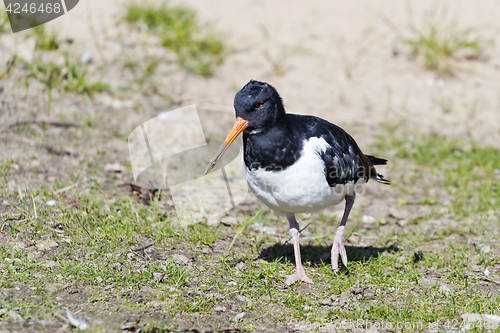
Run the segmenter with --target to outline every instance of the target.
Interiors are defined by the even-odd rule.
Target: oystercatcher
[[[339,203],[345,199],[345,208],[341,223],[335,235],[331,252],[331,261],[334,272],[338,272],[338,257],[341,257],[343,263],[347,268],[347,258],[343,238],[345,225],[354,202],[356,190],[371,178],[385,185],[391,183],[378,173],[373,165],[386,165],[387,160],[363,154],[353,138],[341,128],[318,117],[285,113],[282,100],[275,88],[264,82],[251,80],[236,94],[234,103],[237,119],[227,138],[206,169],[205,174],[209,173],[238,135],[243,131],[243,158],[242,169],[250,189],[261,201],[280,215],[285,216],[289,223],[289,232],[292,238],[296,265],[296,272],[285,279],[288,285],[300,280],[309,283],[314,283],[306,274],[301,262],[299,239],[299,226],[294,215],[300,213],[313,212]]]

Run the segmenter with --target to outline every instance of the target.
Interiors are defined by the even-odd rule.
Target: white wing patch
[[[292,165],[281,171],[267,171],[263,168],[250,170],[242,163],[243,172],[251,190],[260,200],[279,214],[313,212],[339,203],[347,194],[351,194],[364,183],[362,178],[357,183],[349,182],[344,185],[329,186],[325,176],[325,166],[320,154],[325,152],[331,146],[322,138],[313,137],[304,142],[300,158]]]

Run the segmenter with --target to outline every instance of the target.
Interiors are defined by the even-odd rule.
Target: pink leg
[[[298,281],[302,281],[313,284],[314,283],[306,274],[301,262],[300,248],[299,239],[299,234],[298,232],[299,228],[298,224],[295,219],[294,215],[292,215],[288,217],[287,216],[290,226],[289,232],[292,238],[294,249],[294,253],[296,265],[296,270],[294,274],[287,276],[286,283],[288,286]]]
[[[343,263],[347,268],[347,258],[346,251],[344,245],[344,241],[343,237],[344,231],[345,226],[340,226],[337,231],[335,235],[331,252],[331,257],[332,267],[334,272],[337,273],[339,269],[338,265],[339,253]]]
[[[338,229],[334,238],[333,244],[331,252],[331,257],[332,267],[335,274],[338,272],[338,260],[339,254],[345,267],[347,267],[347,258],[346,251],[344,245],[344,239],[343,237],[344,233],[345,225],[347,221],[349,214],[354,203],[355,193],[351,195],[347,195],[345,198],[346,203],[344,212],[340,227]]]

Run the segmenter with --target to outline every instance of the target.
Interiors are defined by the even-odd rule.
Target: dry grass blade
[[[236,240],[239,236],[244,230],[244,229],[254,221],[260,213],[260,208],[259,211],[251,218],[245,222],[243,224],[239,230],[238,230],[231,243],[227,250],[228,252],[229,253]]]

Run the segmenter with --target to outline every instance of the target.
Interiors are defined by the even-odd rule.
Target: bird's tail
[[[388,164],[386,159],[379,158],[369,155],[365,155],[373,165],[384,165]],[[378,182],[384,184],[389,185],[391,184],[389,180],[383,178],[384,176],[376,172],[375,168],[373,166],[372,169],[374,175],[375,173],[375,177],[371,177]]]
[[[392,183],[388,180],[383,178],[384,176],[380,174],[377,173],[376,177],[373,179],[380,183],[387,185],[389,185]]]
[[[379,158],[369,155],[365,155],[370,161],[372,164],[373,165],[386,165],[388,160]]]

